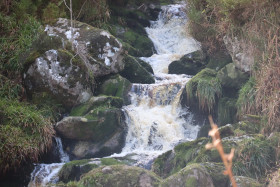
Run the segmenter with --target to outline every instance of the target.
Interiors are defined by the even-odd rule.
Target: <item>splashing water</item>
[[[180,142],[196,139],[199,127],[192,124],[192,114],[185,108],[183,109],[180,104],[180,98],[184,88],[190,77],[186,75],[172,75],[168,74],[168,65],[173,61],[180,59],[183,55],[200,49],[200,44],[186,34],[186,15],[184,11],[185,4],[172,5],[164,6],[157,21],[153,22],[150,28],[146,28],[148,35],[153,42],[158,53],[150,57],[142,57],[141,59],[145,61],[151,65],[155,73],[156,84],[133,84],[130,94],[132,104],[122,108],[126,116],[126,122],[128,129],[125,145],[121,153],[112,155],[112,157],[116,157],[128,155],[132,155],[131,158],[137,160],[136,165],[146,167],[156,157],[166,151],[171,149]],[[187,119],[183,117],[188,115]]]
[[[57,147],[58,153],[59,151],[59,156],[61,163],[43,164],[37,164],[35,167],[35,168],[31,174],[31,179],[29,185],[28,183],[28,187],[46,186],[50,184],[54,184],[58,182],[59,179],[57,175],[60,170],[66,162],[69,162],[69,156],[65,153],[63,149],[62,144],[61,138],[57,137],[55,137]]]

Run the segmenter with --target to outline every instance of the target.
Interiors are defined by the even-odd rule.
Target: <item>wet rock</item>
[[[201,186],[214,187],[211,177],[207,171],[204,167],[198,164],[192,164],[185,167],[185,168],[181,170],[177,173],[169,177],[162,182],[161,181],[161,185],[162,187],[177,186]]]
[[[78,185],[85,186],[83,185],[92,186],[103,186],[128,187],[132,186],[147,187],[154,187],[159,186],[160,178],[153,173],[147,170],[141,168],[123,165],[112,165],[114,166],[110,166],[110,172],[103,172],[105,168],[107,168],[106,170],[109,170],[107,166],[96,169],[95,169],[84,175],[80,181],[79,180]]]
[[[123,71],[120,72],[120,74],[131,82],[134,83],[150,84],[155,82],[155,80],[149,71],[151,71],[151,67],[146,63],[135,58],[131,56],[127,55],[124,59],[125,66],[123,70]]]
[[[114,76],[107,77],[105,80],[101,81],[101,85],[97,88],[97,94],[107,95],[117,97],[122,98],[124,102],[124,104],[129,104],[130,102],[128,95],[132,85],[129,80],[119,75],[112,75]]]
[[[56,124],[55,129],[65,140],[68,153],[75,158],[86,158],[94,156],[107,155],[120,151],[124,142],[124,131],[125,125],[123,120],[122,113],[121,109],[115,108],[111,103],[115,102],[119,105],[117,101],[121,100],[108,97],[93,97],[89,102],[82,105],[78,106],[72,110],[71,115],[78,115],[66,117],[61,121]],[[105,99],[105,102],[102,104],[101,100]]]
[[[59,172],[58,177],[59,175],[59,181],[66,183],[70,181],[79,181],[82,175],[87,173],[93,169],[103,166],[110,165],[118,165],[123,164],[123,163],[113,158],[104,158],[98,159],[100,158],[96,158],[92,159],[76,160],[67,163],[63,165],[63,166]],[[112,170],[110,166],[106,166],[108,167],[103,167],[102,172],[107,173],[108,173]]]
[[[201,51],[196,51],[194,52],[193,52],[183,56],[180,60],[172,62],[169,66],[168,69],[168,73],[171,74],[181,74],[194,75],[196,74],[204,68],[207,62],[206,59],[206,55]]]
[[[226,124],[228,125],[223,126],[219,128],[218,128],[221,138],[227,137],[229,136],[233,136],[234,134],[234,129],[232,125],[230,124]]]

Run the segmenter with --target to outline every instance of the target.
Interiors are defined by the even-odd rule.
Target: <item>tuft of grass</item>
[[[189,101],[189,102],[193,99],[197,99],[200,110],[207,112],[212,112],[217,99],[217,98],[221,97],[222,93],[222,89],[220,81],[216,78],[216,71],[206,68],[193,77],[186,85],[187,97]]]
[[[262,177],[266,174],[266,172],[271,166],[275,160],[274,155],[276,154],[273,154],[274,150],[273,148],[267,140],[262,140],[255,138],[257,139],[252,139],[244,140],[244,141],[241,145],[237,150],[236,153],[237,158],[235,160],[233,166],[233,171],[235,175],[240,176],[246,176],[258,179]]]
[[[255,105],[256,87],[255,77],[251,77],[246,83],[239,91],[239,96],[237,100],[238,115],[240,116],[245,114],[254,113],[255,113],[256,110]]]
[[[0,165],[0,173],[4,173],[11,170],[16,171],[16,168],[20,167],[20,165],[26,162],[37,162],[39,155],[45,152],[51,147],[52,143],[52,139],[54,132],[50,119],[44,118],[42,114],[42,111],[33,106],[26,103],[22,103],[17,101],[3,98],[0,98]]]

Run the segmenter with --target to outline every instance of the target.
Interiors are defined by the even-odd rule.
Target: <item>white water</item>
[[[58,151],[59,152],[60,162],[62,163],[43,164],[37,164],[31,174],[31,179],[29,185],[28,183],[28,187],[46,186],[50,184],[54,184],[58,182],[59,179],[57,175],[60,170],[64,164],[64,163],[69,162],[69,156],[64,152],[62,144],[61,138],[57,137],[55,137],[56,142]]]
[[[200,49],[200,44],[186,34],[186,16],[184,12],[184,4],[164,6],[157,21],[153,22],[150,28],[146,28],[148,35],[154,43],[157,53],[150,57],[142,57],[141,59],[149,63],[155,72],[156,84],[133,84],[130,94],[132,104],[124,107],[123,107],[126,117],[126,123],[128,127],[128,131],[126,139],[125,146],[120,154],[115,154],[111,157],[117,157],[121,156],[132,155],[131,158],[137,161],[136,165],[147,167],[151,160],[155,158],[159,155],[171,149],[180,142],[192,140],[197,137],[199,126],[192,124],[192,114],[185,108],[183,109],[180,104],[180,98],[186,84],[190,78],[186,75],[172,75],[168,74],[168,65],[173,61],[180,59],[183,55]],[[182,116],[188,116],[187,119]]]
[[[110,157],[122,157],[127,156],[136,161],[135,165],[146,167],[152,160],[162,153],[171,149],[178,143],[195,139],[200,128],[192,123],[192,114],[185,108],[183,109],[180,104],[180,98],[184,88],[190,77],[186,75],[168,75],[168,66],[171,62],[179,59],[185,54],[198,50],[201,46],[194,39],[187,35],[186,30],[186,23],[187,19],[184,10],[185,5],[182,4],[163,6],[163,11],[160,13],[158,21],[153,22],[150,28],[146,28],[148,34],[155,46],[157,54],[147,58],[140,58],[149,63],[155,72],[156,84],[133,84],[130,94],[132,103],[122,108],[126,116],[126,123],[128,126],[128,131],[126,139],[125,146],[120,154],[115,154]],[[34,170],[31,175],[31,181],[28,186],[30,187],[39,186],[45,186],[55,184],[58,180],[57,174],[64,164],[69,161],[69,157],[63,150],[60,138],[56,138],[60,159],[62,163],[44,164],[40,164],[36,165]],[[182,116],[188,116],[187,119]]]

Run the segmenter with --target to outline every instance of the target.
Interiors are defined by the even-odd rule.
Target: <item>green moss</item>
[[[185,183],[185,186],[188,187],[192,187],[197,186],[197,181],[196,177],[188,177]]]
[[[79,180],[81,175],[86,173],[93,169],[98,167],[98,165],[94,164],[90,164],[90,160],[86,159],[88,160],[75,160],[67,163],[63,165],[62,169],[59,172],[58,177],[59,175],[59,180],[66,183],[67,182],[77,180],[75,181]]]
[[[122,165],[123,163],[113,158],[101,158],[100,161],[101,159],[101,164],[104,165]]]
[[[205,111],[211,112],[213,109],[216,102],[216,99],[222,95],[222,90],[220,81],[216,78],[216,71],[207,68],[205,69],[204,69],[196,75],[187,83],[186,87],[187,95],[189,101],[189,103],[192,99],[194,103],[196,100],[194,99],[197,99],[200,110]]]

